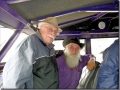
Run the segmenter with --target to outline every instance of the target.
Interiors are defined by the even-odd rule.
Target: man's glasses
[[[54,30],[51,28],[46,26],[42,26],[44,27],[50,32],[54,32],[54,34],[58,34],[58,30]]]

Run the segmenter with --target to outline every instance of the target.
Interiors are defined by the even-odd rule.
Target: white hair
[[[78,66],[80,61],[82,61],[81,58],[80,53],[79,51],[77,55],[71,55],[70,50],[69,52],[68,45],[70,44],[66,45],[66,47],[64,51],[64,53],[66,60],[66,65],[67,63],[68,67],[73,68]]]
[[[38,24],[38,28],[39,28],[44,24],[49,24],[45,22],[39,22]]]
[[[39,30],[41,26],[45,24],[50,24],[46,22],[39,22],[38,24],[38,28]],[[59,32],[56,34],[59,35]]]

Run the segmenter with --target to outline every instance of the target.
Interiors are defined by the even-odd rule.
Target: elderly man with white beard
[[[64,54],[63,54],[57,58],[58,69],[59,73],[59,88],[62,89],[73,89],[77,87],[78,86],[82,71],[82,69],[85,68],[83,67],[87,65],[87,68],[90,70],[94,69],[95,65],[95,58],[94,56],[89,54],[90,55],[80,55],[80,51],[84,46],[84,44],[82,43],[80,43],[79,39],[75,37],[71,37],[73,38],[66,38],[63,42],[63,46],[65,47]]]

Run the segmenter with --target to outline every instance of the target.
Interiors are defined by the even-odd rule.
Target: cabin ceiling
[[[86,7],[97,5],[109,3],[116,1],[114,0],[30,0],[28,1],[19,3],[9,4],[7,5],[11,8],[21,16],[25,19],[28,20],[32,20],[41,19],[41,18],[46,16],[51,15],[51,16],[56,14],[58,13],[67,12],[65,11],[75,10]],[[9,1],[11,0],[7,0]]]
[[[78,30],[84,31],[94,29],[98,29],[98,24],[100,21],[104,21],[105,22],[107,26],[106,29],[112,29],[116,26],[118,26],[118,22],[119,22],[118,18],[119,12],[101,12],[102,10],[104,11],[111,10],[113,11],[118,9],[118,0],[3,0],[3,2],[5,2],[8,7],[9,7],[24,19],[27,21],[33,23],[31,24],[36,24],[41,20],[45,19],[46,17],[53,16],[57,18],[60,26],[63,30],[64,31],[69,31]],[[34,31],[30,31],[32,30],[26,27],[25,28],[23,31],[25,33],[30,34],[34,33]],[[90,12],[92,11],[100,11],[98,12]],[[86,12],[87,11],[89,12]]]

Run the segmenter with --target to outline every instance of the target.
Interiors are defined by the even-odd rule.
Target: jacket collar
[[[49,48],[53,48],[54,46],[54,44],[50,43],[52,44],[46,45],[46,44],[43,40],[42,36],[40,34],[38,30],[36,33],[36,34],[38,38],[39,38],[43,45],[47,46]]]

